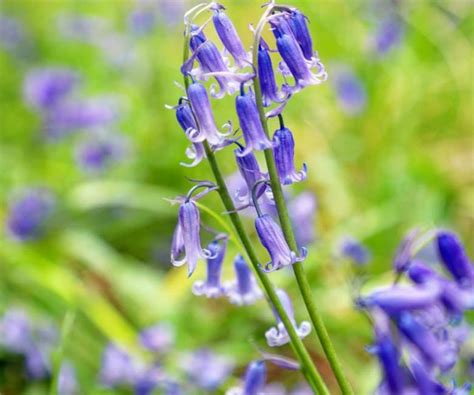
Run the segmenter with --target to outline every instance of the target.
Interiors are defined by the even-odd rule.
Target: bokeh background
[[[181,82],[182,12],[197,2],[180,0],[131,1],[1,0],[0,5],[0,217],[2,223],[0,257],[0,312],[23,311],[34,325],[57,327],[52,355],[75,366],[81,394],[129,393],[130,389],[105,389],[98,378],[103,348],[111,341],[147,362],[155,357],[137,345],[137,335],[144,327],[166,322],[174,333],[173,346],[159,358],[169,375],[183,382],[187,380],[182,358],[203,347],[232,361],[235,367],[224,388],[238,380],[248,362],[259,357],[257,348],[266,348],[263,334],[275,321],[264,301],[250,307],[236,307],[223,300],[209,300],[192,296],[191,283],[204,275],[204,265],[188,280],[185,269],[170,266],[169,248],[178,210],[165,200],[186,192],[191,185],[186,177],[208,180],[211,176],[206,162],[192,169],[180,166],[188,143],[166,104],[174,105],[182,92],[175,82]],[[318,200],[313,226],[316,235],[305,265],[320,309],[357,394],[369,394],[380,378],[375,361],[363,348],[371,341],[371,327],[353,307],[357,275],[367,279],[366,287],[389,283],[392,258],[402,236],[412,228],[448,227],[458,232],[472,254],[473,208],[473,34],[474,10],[469,0],[398,1],[287,0],[309,17],[316,47],[330,77],[326,83],[297,93],[285,110],[285,121],[295,134],[297,163],[307,162],[309,178],[290,193],[310,192]],[[74,95],[82,108],[81,117],[93,119],[72,128],[28,102],[27,80],[40,69],[69,69],[78,77]],[[7,226],[14,204],[33,189],[47,194],[53,208],[44,229],[31,240],[17,240]],[[22,357],[4,350],[0,351],[0,393],[5,394],[49,394],[56,378],[27,379]],[[240,0],[223,2],[248,48],[252,38],[247,24],[259,21],[260,2]],[[340,256],[340,242],[347,236],[357,239],[370,251],[370,260],[363,268]],[[292,295],[299,321],[305,314],[290,273],[273,273],[273,280]],[[202,215],[206,224],[223,231],[225,227],[217,218],[223,209],[214,195],[201,201],[210,211]],[[305,341],[332,388],[337,388],[314,335]],[[270,367],[269,380],[291,387],[302,380],[299,374]],[[218,124],[235,118],[232,97],[213,103]],[[217,157],[226,176],[236,171],[231,150],[222,150]],[[224,270],[226,279],[232,276],[231,262],[238,249],[231,242]],[[292,351],[286,346],[277,352],[290,356]],[[215,393],[195,388],[186,393]]]

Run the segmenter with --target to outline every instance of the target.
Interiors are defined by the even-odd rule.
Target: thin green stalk
[[[315,393],[322,395],[329,395],[329,392],[302,341],[297,334],[293,324],[287,314],[280,301],[272,284],[266,275],[260,270],[258,258],[241,220],[237,212],[232,199],[229,193],[215,156],[206,140],[203,143],[205,149],[206,155],[218,187],[218,192],[225,208],[229,214],[232,223],[243,245],[249,259],[264,289],[270,303],[274,306],[290,337],[290,343],[301,365],[302,372],[308,383]],[[183,54],[183,63],[188,59],[189,53],[189,28],[186,24],[185,31],[185,36]],[[189,78],[185,75],[184,82],[186,89],[189,87]]]
[[[340,388],[344,395],[352,395],[353,391],[343,371],[342,367],[323,321],[317,309],[313,299],[311,288],[306,277],[303,265],[297,262],[292,267],[302,296],[306,307],[323,349],[333,371]],[[294,234],[277,169],[272,149],[266,149],[264,153],[271,184],[272,191],[276,205],[283,233],[288,244],[291,249],[296,252],[298,248]],[[255,32],[255,39],[253,45],[253,65],[256,72],[253,80],[255,96],[261,122],[267,137],[270,137],[267,121],[263,104],[262,93],[260,86],[258,72],[258,50],[262,31],[266,21],[262,18]],[[269,7],[268,14],[272,11]]]
[[[268,276],[263,273],[259,267],[259,262],[252,244],[246,232],[240,217],[235,210],[234,204],[228,190],[214,154],[208,144],[204,142],[205,151],[212,171],[216,180],[218,187],[218,192],[225,207],[229,214],[232,223],[242,243],[268,298],[278,313],[290,337],[292,347],[300,362],[304,374],[312,388],[319,394],[329,394],[329,393],[311,358],[302,341],[297,334],[293,325],[282,305]]]

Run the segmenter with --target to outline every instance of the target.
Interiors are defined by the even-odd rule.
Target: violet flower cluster
[[[35,322],[22,310],[11,308],[4,313],[0,320],[0,348],[11,354],[21,355],[24,359],[24,366],[25,372],[28,378],[33,381],[47,379],[51,377],[52,369],[52,355],[57,345],[58,338],[56,327],[49,323]],[[63,361],[59,371],[57,393],[60,395],[78,395],[80,392],[75,370],[74,366],[68,361]]]
[[[417,233],[413,232],[403,241],[394,261],[394,268],[399,280],[401,274],[407,278],[410,284],[401,284],[397,281],[393,286],[381,289],[358,299],[357,304],[371,314],[374,325],[375,343],[369,349],[379,360],[383,377],[377,390],[377,394],[403,394],[407,393],[432,394],[469,394],[470,385],[456,382],[456,369],[460,369],[460,354],[463,344],[472,334],[472,329],[464,318],[466,311],[474,309],[474,267],[457,236],[449,231],[440,230],[436,233],[434,241],[439,256],[438,263],[432,263],[413,257],[416,255]]]
[[[174,108],[178,123],[191,144],[185,154],[193,162],[184,166],[195,166],[206,158],[205,144],[213,151],[222,150],[235,143],[234,156],[242,182],[242,188],[238,188],[233,198],[238,211],[253,207],[256,213],[255,227],[259,240],[270,256],[270,261],[259,268],[264,272],[272,272],[305,260],[306,254],[305,243],[313,240],[312,223],[308,223],[316,207],[313,196],[302,195],[294,220],[299,223],[302,215],[307,217],[305,229],[309,228],[308,234],[298,237],[301,251],[291,251],[275,216],[275,207],[267,175],[261,170],[256,155],[258,151],[272,150],[282,185],[288,185],[305,180],[307,172],[306,164],[298,171],[294,162],[295,144],[292,132],[284,123],[282,112],[290,97],[305,87],[323,82],[326,78],[326,73],[313,47],[305,16],[295,8],[279,7],[269,16],[267,22],[275,38],[274,49],[270,48],[271,43],[261,41],[258,53],[259,81],[265,106],[274,106],[266,115],[279,117],[279,126],[272,138],[268,137],[263,127],[252,85],[256,70],[252,70],[252,55],[245,49],[233,24],[222,5],[212,2],[198,11],[199,6],[187,13],[185,19],[189,40],[190,57],[185,60],[181,68],[184,78],[189,80],[186,89],[186,96],[182,96]],[[173,237],[171,252],[171,261],[174,266],[187,265],[189,277],[193,274],[200,259],[207,262],[207,277],[194,283],[193,294],[210,298],[227,297],[232,304],[250,304],[262,298],[263,294],[243,256],[239,255],[233,259],[235,280],[228,282],[221,281],[221,272],[225,260],[228,235],[219,235],[204,248],[201,241],[201,219],[197,200],[217,188],[211,182],[201,182],[192,188],[185,197],[175,199],[180,204],[178,222]],[[229,95],[235,95],[235,108],[243,141],[232,133],[232,122],[227,122],[219,129],[212,107],[212,98],[219,99]],[[308,322],[296,323],[290,299],[283,290],[278,290],[278,297],[300,337],[304,337],[312,330]],[[269,346],[278,346],[289,342],[289,335],[275,310],[277,325],[265,333]],[[212,14],[209,22],[200,26],[194,23],[194,17],[207,10]],[[207,38],[206,31],[211,23],[224,49],[219,49],[216,43]],[[276,52],[280,55],[279,67],[275,70],[271,57]],[[194,196],[193,192],[203,187],[206,191]],[[282,85],[277,84],[276,73],[281,75]],[[213,79],[209,91],[204,83]]]

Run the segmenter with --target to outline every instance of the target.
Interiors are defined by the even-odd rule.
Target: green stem
[[[240,217],[236,212],[234,204],[226,186],[224,179],[220,170],[215,156],[207,142],[204,142],[205,151],[212,171],[214,175],[218,189],[219,194],[224,206],[228,212],[232,223],[244,247],[248,257],[263,287],[268,298],[278,313],[290,337],[292,347],[301,364],[303,373],[311,386],[319,394],[329,394],[329,393],[311,358],[302,341],[297,334],[293,324],[284,309],[272,284],[266,275],[260,270],[258,259],[252,244],[246,232]]]
[[[206,155],[218,187],[218,192],[225,208],[229,214],[232,223],[243,245],[249,259],[264,289],[269,301],[274,307],[277,312],[287,331],[290,338],[290,343],[301,365],[302,372],[311,388],[318,394],[323,395],[329,395],[329,392],[302,341],[297,334],[293,324],[282,305],[273,285],[265,274],[260,270],[258,258],[241,220],[237,212],[232,199],[229,193],[215,156],[206,140],[203,143],[205,149]],[[185,25],[185,35],[183,53],[183,63],[189,58],[189,24]],[[185,75],[184,82],[186,89],[189,87],[189,77]]]
[[[343,395],[352,395],[353,391],[343,371],[342,367],[323,321],[317,309],[313,299],[311,288],[308,281],[302,264],[298,262],[292,265],[299,289],[312,322],[326,356],[330,364]],[[286,240],[291,250],[297,252],[298,248],[294,234],[277,169],[272,149],[266,149],[264,153],[271,184],[272,191],[277,209],[281,227]],[[261,34],[265,21],[261,20],[255,32],[255,39],[253,45],[253,65],[256,72],[253,82],[256,102],[258,109],[261,122],[268,139],[270,136],[267,121],[263,104],[262,93],[259,81],[258,71],[258,53]]]

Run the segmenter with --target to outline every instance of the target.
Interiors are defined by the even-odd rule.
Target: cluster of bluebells
[[[460,354],[463,343],[472,335],[472,329],[464,318],[466,311],[474,309],[474,267],[457,236],[449,231],[439,230],[433,240],[438,256],[437,263],[420,259],[415,251],[419,240],[418,232],[411,232],[401,244],[394,260],[394,269],[397,279],[393,285],[359,298],[357,304],[371,315],[374,325],[375,343],[369,349],[379,360],[383,376],[382,381],[377,390],[377,394],[454,394],[458,395],[470,393],[470,385],[456,382],[456,371],[460,369]],[[410,284],[400,284],[399,280],[405,276]]]
[[[76,157],[79,167],[86,171],[100,171],[124,156],[126,149],[126,142],[123,136],[114,131],[118,120],[118,112],[117,105],[111,97],[83,97],[79,92],[81,84],[81,77],[72,69],[61,67],[52,67],[50,68],[37,68],[32,70],[26,75],[23,86],[24,101],[41,116],[43,133],[49,140],[57,140],[74,132],[81,131],[83,136],[76,149]]]
[[[233,360],[229,357],[217,354],[208,349],[199,349],[192,352],[172,353],[175,349],[175,334],[172,326],[167,323],[159,323],[145,329],[139,334],[138,341],[140,348],[150,354],[146,360],[129,352],[121,346],[111,343],[103,350],[99,380],[102,386],[111,389],[132,389],[136,395],[146,395],[158,392],[167,395],[177,395],[189,393],[190,389],[194,390],[199,389],[207,391],[213,391],[220,387],[230,376],[235,366]],[[173,361],[179,374],[175,376],[168,372],[167,368],[172,365]]]
[[[57,329],[50,323],[39,323],[35,322],[22,310],[12,308],[6,311],[0,320],[0,348],[11,354],[21,355],[24,359],[24,370],[27,377],[31,380],[42,380],[49,379],[51,375],[51,368],[52,354],[57,344]],[[75,395],[79,394],[79,386],[76,377],[75,369],[71,363],[67,361],[63,361],[59,371],[57,393],[60,395]]]
[[[181,67],[184,78],[190,80],[186,90],[186,96],[181,97],[174,108],[177,120],[191,144],[186,153],[192,163],[186,166],[195,166],[205,158],[205,144],[213,151],[221,150],[235,143],[234,155],[239,175],[239,185],[233,197],[237,210],[253,210],[255,227],[259,240],[270,256],[270,261],[258,269],[267,272],[272,272],[305,260],[306,254],[305,243],[313,241],[314,233],[312,227],[316,203],[313,196],[307,192],[292,200],[298,206],[291,218],[296,223],[302,223],[301,229],[308,229],[308,233],[297,234],[300,251],[291,251],[275,216],[276,211],[268,181],[268,176],[260,168],[256,155],[257,151],[272,150],[281,184],[288,185],[305,180],[307,171],[305,164],[300,171],[294,166],[295,144],[292,132],[284,123],[282,112],[290,97],[305,87],[323,82],[326,78],[326,73],[313,47],[305,16],[296,8],[276,7],[265,22],[275,37],[274,49],[262,39],[259,45],[257,67],[253,68],[251,53],[245,49],[235,28],[222,5],[211,3],[199,10],[199,6],[186,14],[185,20],[189,43],[190,56]],[[228,235],[218,235],[205,249],[201,244],[201,223],[199,209],[195,201],[216,188],[211,182],[201,182],[192,188],[186,196],[176,199],[180,203],[178,223],[173,236],[170,260],[175,267],[187,264],[189,277],[193,274],[200,259],[207,262],[207,279],[194,282],[193,293],[211,298],[226,297],[234,304],[250,304],[261,298],[262,294],[244,258],[239,255],[234,258],[235,280],[227,283],[221,282],[221,272],[225,257]],[[220,99],[228,95],[235,95],[235,108],[243,140],[232,134],[232,122],[227,122],[222,129],[218,127],[212,109],[211,98]],[[272,138],[267,135],[263,127],[251,81],[258,72],[264,107],[274,106],[267,113],[268,117],[279,116],[279,125]],[[275,310],[277,325],[266,332],[267,343],[271,346],[278,346],[289,342],[289,335]],[[212,14],[210,19],[223,46],[223,51],[204,34],[208,24],[196,25],[193,20],[193,13],[199,14],[207,10]],[[306,336],[311,330],[309,322],[296,323],[290,299],[283,290],[278,290],[278,296],[300,337]],[[281,57],[277,70],[282,76],[283,83],[278,86],[271,57],[272,53],[278,53]],[[214,80],[210,87],[210,95],[203,81]],[[205,192],[192,196],[198,188],[206,188]]]

